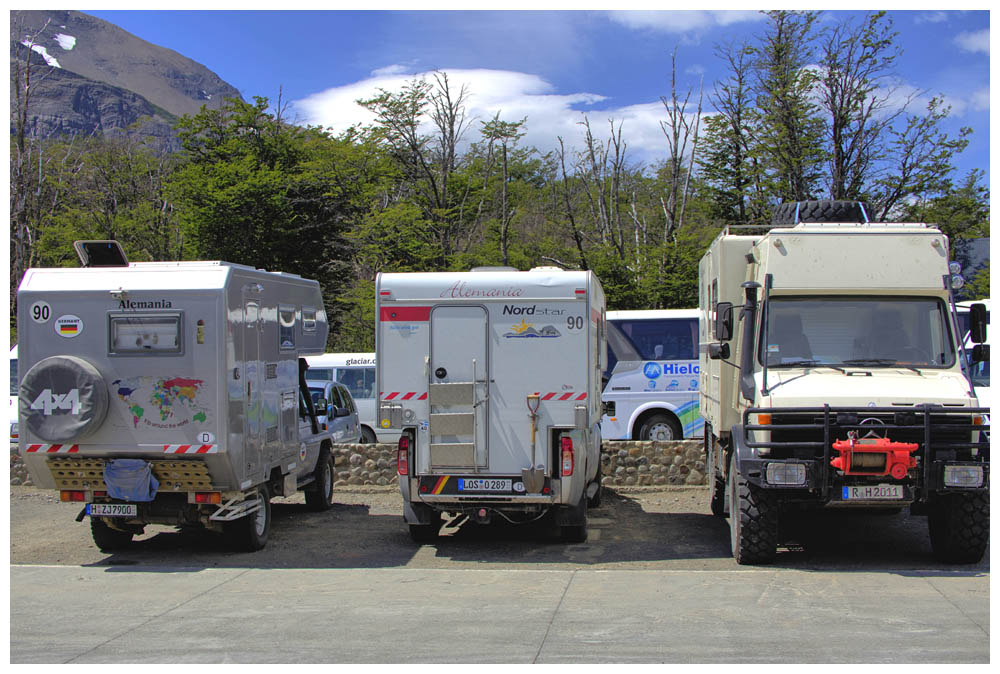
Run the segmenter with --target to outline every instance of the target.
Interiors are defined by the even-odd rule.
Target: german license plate
[[[512,479],[493,479],[479,478],[473,479],[459,478],[458,483],[458,491],[465,491],[488,492],[507,492],[511,491]]]
[[[86,506],[87,514],[91,516],[110,517],[137,517],[137,504],[127,504],[111,503],[107,504],[101,503],[93,503]]]
[[[888,500],[903,499],[904,495],[902,485],[878,484],[880,485],[848,486],[844,486],[842,494],[843,500]]]

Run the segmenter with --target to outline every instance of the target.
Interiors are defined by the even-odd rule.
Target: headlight
[[[973,488],[982,486],[983,480],[983,466],[946,465],[944,469],[944,480],[945,486],[952,487],[971,487]]]
[[[806,468],[805,464],[799,463],[768,463],[766,470],[766,479],[769,484],[777,485],[796,486],[805,485],[806,481]]]

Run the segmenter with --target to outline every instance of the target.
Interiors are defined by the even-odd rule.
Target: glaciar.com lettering
[[[149,301],[121,299],[118,304],[119,310],[154,309],[167,309],[172,308],[171,300],[163,299]]]
[[[346,360],[345,366],[375,366],[375,358],[350,358]]]
[[[467,282],[463,281],[458,281],[454,285],[440,293],[440,297],[462,298],[493,297],[519,297],[523,295],[524,290],[513,286],[503,287],[474,288],[468,286]]]
[[[536,315],[543,316],[556,316],[564,314],[566,310],[543,307],[539,307],[536,305],[504,305],[503,311],[503,315],[527,316],[532,316]]]

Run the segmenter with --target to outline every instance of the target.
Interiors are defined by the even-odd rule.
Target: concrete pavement
[[[11,565],[10,657],[12,663],[235,662],[342,663],[453,662],[550,663],[575,662],[800,662],[989,663],[989,573],[953,571],[821,571],[769,568],[716,571],[680,570],[331,569],[278,569]]]

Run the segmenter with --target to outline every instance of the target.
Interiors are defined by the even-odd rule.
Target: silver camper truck
[[[308,506],[319,511],[331,506],[333,468],[329,435],[320,429],[304,376],[304,356],[323,353],[329,327],[318,283],[292,274],[271,272],[224,262],[126,262],[115,242],[77,242],[84,268],[33,268],[26,271],[18,290],[20,453],[36,485],[59,490],[62,501],[79,501],[83,507],[78,520],[89,516],[95,542],[103,551],[123,547],[149,523],[203,527],[223,533],[234,549],[257,550],[266,545],[271,522],[270,497],[305,489]]]
[[[774,225],[764,235],[726,230],[715,239],[699,264],[701,351],[700,407],[706,422],[705,441],[712,513],[729,519],[733,556],[741,565],[774,561],[785,513],[820,508],[858,508],[897,511],[908,505],[913,514],[928,516],[931,550],[942,561],[971,563],[982,559],[989,537],[989,450],[987,416],[962,368],[963,346],[956,325],[952,288],[959,281],[950,265],[948,239],[935,227],[919,223],[869,222],[863,203],[838,201],[787,203],[776,209]],[[980,304],[972,319],[973,360],[989,359],[984,308]]]
[[[401,431],[396,462],[405,518],[414,541],[429,541],[438,535],[444,512],[464,516],[483,524],[496,517],[515,523],[535,521],[552,511],[563,540],[586,540],[586,509],[600,500],[601,373],[606,365],[605,296],[594,273],[543,267],[524,272],[501,267],[461,273],[383,273],[376,278],[376,373],[380,428]]]

